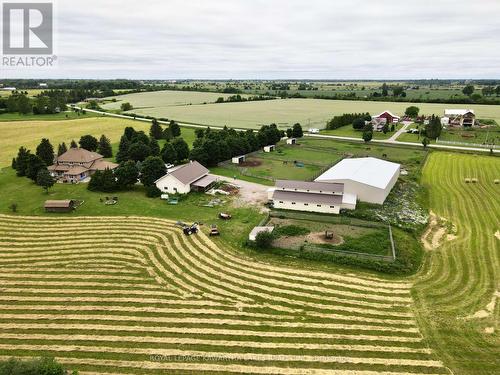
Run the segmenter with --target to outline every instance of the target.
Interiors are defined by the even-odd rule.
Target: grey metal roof
[[[205,188],[217,180],[217,177],[209,175],[206,175],[201,178],[193,182],[192,185],[193,186],[204,188]]]
[[[190,184],[195,181],[199,179],[205,175],[210,171],[202,165],[198,161],[193,161],[186,164],[171,172],[170,174],[180,181],[181,183],[186,184]]]
[[[275,190],[273,194],[273,200],[279,200],[291,202],[307,203],[316,204],[338,205],[342,203],[342,195],[334,195],[314,193],[300,192],[294,192],[278,190]]]
[[[344,184],[340,183],[313,182],[311,182],[293,180],[276,180],[275,184],[276,188],[283,189],[291,189],[308,190],[316,192],[333,193],[340,193],[344,191]]]

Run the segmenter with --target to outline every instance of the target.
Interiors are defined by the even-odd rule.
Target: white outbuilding
[[[266,152],[266,153],[275,151],[275,147],[277,146],[274,145],[268,145],[263,147],[263,151]]]
[[[205,191],[211,187],[215,183],[217,179],[215,176],[209,175],[209,170],[196,161],[192,161],[189,163],[169,169],[168,173],[155,181],[155,184],[162,193],[181,194],[186,194],[193,190],[198,191]]]
[[[371,157],[364,158],[350,158],[344,159],[315,179],[316,182],[339,183],[344,184],[344,192],[355,195],[358,200],[371,203],[382,204],[397,181],[400,173],[400,164],[395,163]]]

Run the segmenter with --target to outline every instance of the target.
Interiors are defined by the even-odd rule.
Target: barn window
[[[330,208],[336,208],[334,206],[330,206]]]
[[[321,207],[322,206],[318,204],[317,207]]]
[[[304,206],[308,206],[308,203],[304,203]]]
[[[283,202],[284,201],[280,201],[278,202],[282,204]]]
[[[297,203],[295,202],[291,202],[292,205],[295,205]]]

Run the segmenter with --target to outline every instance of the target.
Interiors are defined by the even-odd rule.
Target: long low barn
[[[344,159],[318,177],[315,181],[326,183],[340,183],[344,184],[344,191],[356,195],[358,200],[371,203],[382,204],[385,200],[398,179],[400,172],[400,164],[395,163],[371,157],[359,158]]]

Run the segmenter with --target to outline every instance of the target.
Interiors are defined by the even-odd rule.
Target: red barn
[[[385,111],[376,116],[372,116],[372,119],[385,119],[387,123],[395,123],[399,122],[400,118],[400,117],[393,114],[389,111]]]

